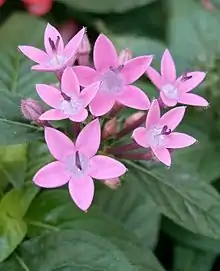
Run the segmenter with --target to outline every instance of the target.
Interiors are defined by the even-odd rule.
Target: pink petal
[[[189,72],[188,71],[187,76],[192,76],[192,78],[185,81],[181,81],[182,77],[181,75],[179,79],[178,77],[178,81],[180,78],[180,85],[177,87],[179,88],[181,92],[188,92],[197,87],[204,79],[206,75],[206,73],[202,72]]]
[[[94,48],[94,63],[96,70],[100,70],[99,71],[107,69],[110,67],[115,68],[117,68],[118,64],[118,58],[116,50],[114,46],[110,40],[103,34],[100,34],[95,43]]]
[[[187,147],[195,143],[197,141],[193,137],[183,133],[174,132],[172,133],[166,137],[166,148],[169,148],[173,149],[178,148],[182,148]]]
[[[100,124],[98,119],[95,119],[84,127],[78,136],[76,140],[76,149],[79,150],[89,157],[91,157],[96,154],[100,145],[101,135],[101,129]]]
[[[152,82],[157,88],[159,90],[161,90],[163,84],[161,75],[153,68],[152,67],[148,67],[146,74]]]
[[[152,148],[152,150],[155,155],[158,159],[160,161],[169,167],[171,164],[171,156],[169,151],[165,148]]]
[[[49,127],[45,127],[45,140],[49,149],[50,153],[58,160],[63,161],[65,162],[67,157],[75,153],[75,147],[72,141],[63,133],[58,130]]]
[[[180,106],[182,107],[177,107],[173,109],[170,110],[162,116],[159,122],[160,125],[167,125],[170,130],[171,128],[171,132],[172,131],[177,127],[182,120],[184,116],[186,108],[185,106]]]
[[[93,199],[94,193],[94,183],[91,177],[87,176],[83,176],[82,178],[78,179],[71,179],[69,183],[69,191],[72,198],[75,203],[78,207],[84,211],[87,211],[91,204]]]
[[[182,96],[178,99],[179,103],[190,105],[197,106],[208,106],[209,104],[207,100],[206,100],[202,97],[198,95],[191,93],[187,93],[182,95],[180,95]]]
[[[65,54],[69,59],[74,58],[74,57],[77,52],[78,48],[80,45],[83,39],[85,32],[85,28],[83,27],[68,43],[65,47]]]
[[[41,120],[58,120],[67,119],[68,117],[68,116],[64,114],[61,110],[57,109],[51,109],[47,111],[42,114],[39,118]]]
[[[43,51],[37,48],[30,46],[20,46],[18,47],[21,52],[27,57],[35,62],[40,63],[48,61],[48,59],[49,59],[47,54]]]
[[[98,91],[100,84],[100,82],[95,82],[97,83],[94,83],[90,85],[82,90],[79,96],[83,101],[85,107],[93,100]]]
[[[161,91],[160,94],[160,96],[163,102],[166,106],[172,107],[176,105],[177,105],[177,101],[178,100],[169,98],[164,94],[165,93]]]
[[[108,95],[100,91],[98,91],[96,95],[92,101],[89,106],[90,110],[93,116],[101,116],[107,113],[111,110],[115,103],[115,98]]]
[[[31,70],[45,72],[54,72],[62,70],[64,66],[63,65],[61,66],[62,65],[56,66],[46,66],[44,62],[43,64],[35,65],[34,64],[31,68]]]
[[[146,122],[146,128],[149,129],[153,126],[159,122],[160,118],[160,108],[157,100],[153,100],[151,104],[150,108],[147,115]]]
[[[147,96],[144,92],[135,86],[130,85],[123,87],[123,91],[122,94],[118,95],[116,99],[117,99],[117,101],[126,106],[137,109],[142,110],[146,110],[149,108],[150,104],[149,98]]]
[[[84,87],[89,85],[96,81],[96,78],[98,74],[95,70],[89,67],[85,66],[77,66],[73,67],[73,70],[76,74],[78,78],[80,85]]]
[[[114,178],[118,177],[124,174],[126,171],[127,170],[125,166],[120,162],[112,158],[106,156],[100,155],[96,155],[90,159],[90,164],[91,168],[89,172],[89,175],[96,179],[102,180]]]
[[[153,57],[151,56],[141,56],[132,59],[126,62],[120,73],[123,78],[124,84],[130,84],[132,83],[141,77],[148,68],[152,61]]]
[[[55,44],[58,39],[59,39],[58,48],[58,53],[63,54],[64,47],[63,40],[60,34],[55,27],[48,23],[46,29],[45,28],[44,39],[44,43],[46,51],[50,56],[54,55],[54,53],[51,47],[49,40],[49,37]]]
[[[163,80],[168,82],[172,82],[176,80],[176,71],[175,64],[171,55],[168,49],[166,49],[162,57],[161,62],[161,74],[163,78]]]
[[[35,175],[33,179],[33,182],[37,185],[41,187],[48,188],[52,188],[59,187],[64,185],[69,181],[70,177],[65,168],[64,164],[58,161],[57,161],[50,163],[45,166],[38,171]]]
[[[60,103],[63,99],[62,95],[61,97],[61,92],[54,87],[48,85],[42,84],[37,84],[36,87],[37,92],[40,97],[44,102],[50,106],[55,108],[59,106]]]
[[[83,108],[77,115],[73,115],[69,116],[70,117],[68,118],[74,122],[82,122],[86,120],[88,116],[88,112],[87,110]]]
[[[148,148],[149,146],[147,142],[147,132],[146,128],[142,127],[138,127],[140,128],[136,128],[133,132],[132,136],[136,142],[138,144],[143,147]]]
[[[62,90],[66,95],[70,97],[73,96],[78,96],[80,91],[80,88],[78,79],[76,75],[71,67],[67,67],[64,71],[61,80],[61,86]]]

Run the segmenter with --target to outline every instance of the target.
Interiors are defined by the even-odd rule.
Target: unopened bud
[[[45,110],[40,103],[34,100],[29,98],[30,99],[25,99],[21,100],[21,111],[24,117],[25,118],[29,120],[36,121],[38,120],[41,115],[45,112]]]
[[[49,12],[52,8],[53,0],[22,0],[24,3],[29,13],[33,14],[34,15],[40,16],[44,15]]]
[[[114,119],[109,119],[111,120],[107,121],[102,131],[102,138],[103,140],[107,138],[116,134],[118,129],[118,123],[116,118],[112,118]]]
[[[89,40],[87,34],[85,34],[81,43],[78,50],[78,64],[80,65],[89,66],[90,64],[90,59],[89,61],[91,49],[91,45]]]
[[[118,188],[119,187],[121,183],[119,178],[115,178],[111,179],[108,179],[104,181],[104,184],[110,188],[114,190]]]
[[[129,117],[128,118],[125,122],[123,128],[126,128],[132,126],[132,124],[139,120],[140,119],[147,114],[144,112],[138,111],[140,112],[137,112],[133,114]]]
[[[4,4],[5,0],[0,0],[0,7]]]
[[[122,50],[119,55],[119,65],[124,65],[126,62],[132,58],[132,51],[126,48],[127,49]]]
[[[74,20],[70,20],[66,22],[59,27],[59,31],[63,39],[65,45],[66,44],[70,41],[70,40],[78,31],[79,26],[78,25]]]

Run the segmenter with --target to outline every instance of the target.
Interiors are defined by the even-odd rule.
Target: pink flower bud
[[[119,64],[122,65],[126,62],[132,58],[132,51],[126,48],[127,49],[122,50],[119,55]]]
[[[89,60],[91,49],[91,45],[88,38],[87,34],[85,34],[80,46],[79,45],[78,54],[78,63],[79,65],[88,66],[90,65],[90,61]]]
[[[133,114],[129,117],[128,118],[125,122],[123,128],[126,128],[132,126],[132,124],[139,120],[140,119],[145,115],[147,114],[144,112],[138,111],[140,112],[137,112]]]
[[[109,179],[104,181],[104,184],[110,188],[115,190],[116,189],[119,187],[121,183],[119,178],[112,178],[114,179]]]
[[[5,0],[0,0],[0,7],[4,4]]]
[[[21,100],[21,111],[24,117],[24,118],[29,119],[27,120],[37,121],[39,118],[45,111],[41,104],[38,102],[34,100],[29,98],[30,99],[25,99]]]
[[[52,4],[53,0],[23,0],[24,3],[29,12],[30,13],[34,15],[41,16],[47,13],[51,10],[52,6]]]
[[[66,44],[69,42],[69,41],[78,31],[79,26],[78,25],[75,20],[70,20],[68,21],[59,27],[59,31],[63,39],[65,45]]]
[[[118,129],[118,123],[116,118],[112,118],[114,119],[109,119],[111,120],[107,121],[102,131],[102,138],[103,140],[107,138],[116,134]]]

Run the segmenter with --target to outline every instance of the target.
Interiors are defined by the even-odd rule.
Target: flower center
[[[62,55],[54,54],[54,57],[50,59],[49,64],[53,66],[56,66],[61,65],[65,63],[67,59],[66,57]]]
[[[72,155],[67,158],[65,165],[67,170],[73,178],[74,177],[80,177],[84,175],[88,169],[89,167],[89,160],[85,155],[78,151],[77,151],[74,157],[73,155]]]
[[[99,89],[99,90],[109,94],[117,94],[121,92],[122,91],[123,83],[121,76],[120,78],[119,70],[115,70],[111,68],[105,72],[101,75],[101,83]]]
[[[169,83],[165,85],[162,87],[163,94],[164,93],[168,98],[173,99],[178,99],[178,89],[174,86],[172,84]]]
[[[78,99],[80,98],[70,97],[72,98],[65,99],[61,101],[59,109],[61,109],[64,114],[69,115],[77,115],[83,107],[82,101],[80,100]]]
[[[154,126],[150,131],[148,135],[149,144],[154,147],[163,147],[165,145],[166,135],[168,135],[172,132],[171,131],[167,125],[162,126]]]

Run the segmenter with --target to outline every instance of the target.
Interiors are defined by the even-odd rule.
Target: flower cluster
[[[132,159],[159,160],[167,166],[171,166],[171,152],[175,149],[187,147],[197,142],[192,136],[174,131],[184,117],[186,106],[178,106],[161,115],[161,111],[180,104],[199,106],[207,106],[208,102],[203,98],[190,92],[202,82],[205,76],[205,72],[186,72],[176,79],[176,71],[174,62],[168,50],[165,50],[161,60],[161,69],[160,73],[150,66],[154,56],[149,55],[132,58],[132,53],[127,48],[118,55],[112,42],[101,33],[95,42],[93,53],[93,65],[75,65],[81,50],[90,51],[90,46],[84,27],[65,45],[60,33],[52,26],[48,24],[45,31],[44,38],[45,51],[29,46],[18,46],[21,52],[37,64],[32,66],[32,70],[55,73],[59,81],[57,87],[51,85],[37,84],[36,90],[41,99],[51,108],[45,112],[37,102],[30,99],[23,100],[21,106],[23,114],[26,118],[44,126],[45,140],[52,155],[56,160],[40,169],[35,175],[33,180],[38,186],[48,188],[57,187],[68,184],[71,197],[79,208],[86,211],[91,204],[94,194],[94,179],[102,180],[105,184],[112,188],[118,187],[120,177],[128,170],[121,162],[115,159]],[[140,78],[145,73],[159,91],[160,97],[151,102],[145,92],[132,84]],[[53,120],[70,119],[75,135],[75,143],[62,132],[53,127]],[[121,110],[126,107],[141,110],[131,116],[124,122],[123,127],[119,129],[119,120],[118,116]],[[131,133],[130,143],[122,146],[110,146],[109,141],[115,143],[118,139]]]
[[[29,13],[35,15],[40,16],[44,15],[50,11],[52,7],[53,1],[54,0],[22,0],[22,1],[24,4]],[[0,0],[0,7],[4,4],[5,0]]]

